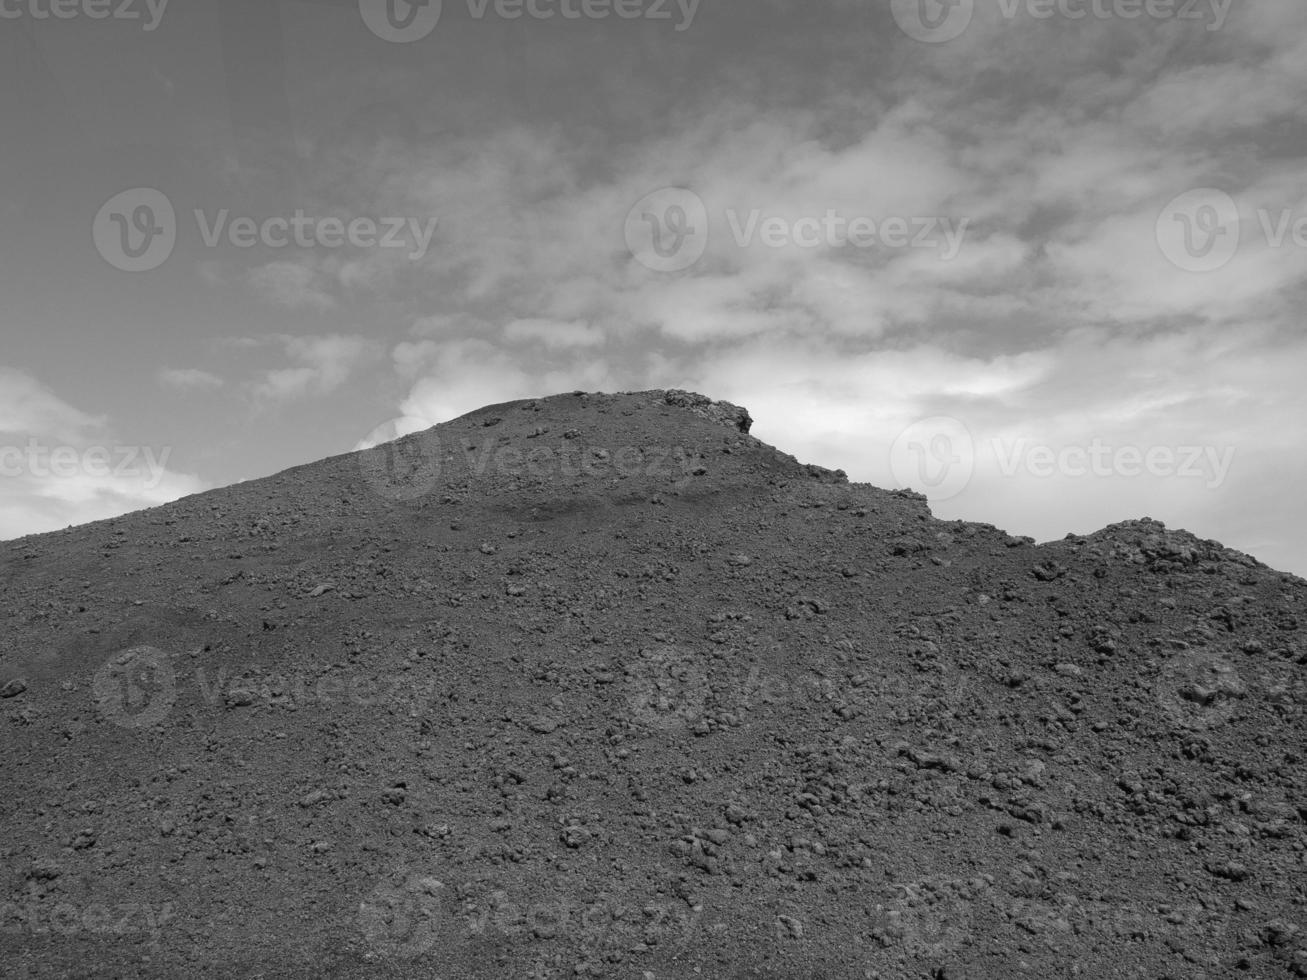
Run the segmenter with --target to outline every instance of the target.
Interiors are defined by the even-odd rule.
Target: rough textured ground
[[[1304,769],[1307,583],[1217,544],[1143,519],[1040,546],[985,525],[934,520],[920,495],[880,490],[798,462],[748,435],[744,410],[680,392],[558,397],[489,407],[415,437],[114,520],[0,545],[0,973],[10,977],[844,978],[1307,977]]]

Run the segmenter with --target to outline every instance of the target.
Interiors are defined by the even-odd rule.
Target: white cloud
[[[170,501],[208,488],[197,476],[178,473],[167,468],[172,447],[134,444],[115,435],[103,417],[91,416],[71,406],[30,375],[13,369],[0,368],[0,539],[60,529],[70,525],[108,518]]]
[[[434,362],[425,376],[415,384],[400,408],[401,414],[428,421],[432,425],[452,419],[488,404],[572,390],[611,390],[621,386],[605,362],[598,359],[566,359],[557,365],[521,363],[511,354],[483,340],[469,339],[448,343],[434,353]]]
[[[580,321],[564,321],[534,318],[514,320],[504,328],[504,339],[511,343],[538,343],[550,348],[590,347],[603,343],[605,334],[597,327]]]
[[[0,434],[15,435],[38,433],[61,440],[75,440],[87,432],[102,428],[106,422],[102,416],[93,416],[79,410],[63,401],[47,387],[25,372],[0,365]]]
[[[158,372],[157,377],[162,386],[184,391],[214,389],[224,386],[223,378],[204,370],[193,368],[178,369],[168,368],[161,368]]]
[[[252,288],[271,302],[293,309],[309,309],[324,311],[334,308],[337,302],[321,285],[322,277],[308,262],[276,261],[248,271],[247,279]]]
[[[283,346],[286,355],[292,362],[291,366],[266,371],[254,386],[255,396],[268,401],[283,401],[314,395],[328,394],[340,387],[355,369],[373,350],[371,342],[360,336],[325,335],[304,337],[284,336],[274,339]]]

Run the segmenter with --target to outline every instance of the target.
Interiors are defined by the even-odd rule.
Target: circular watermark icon
[[[409,43],[419,41],[431,34],[439,22],[442,12],[442,0],[359,0],[359,10],[364,23],[379,39],[394,43]]]
[[[442,445],[437,434],[428,421],[405,415],[378,426],[360,444],[359,465],[366,482],[378,495],[394,501],[411,501],[427,495],[434,490],[440,481]]]
[[[1247,694],[1248,686],[1228,657],[1209,650],[1187,650],[1179,653],[1165,662],[1155,686],[1156,696],[1167,717],[1178,727],[1196,730],[1210,729],[1225,724],[1234,714],[1237,701]]]
[[[92,689],[97,707],[105,718],[124,728],[147,728],[159,723],[168,714],[176,700],[176,679],[174,670],[167,654],[153,647],[139,646],[117,655],[106,662],[94,675]]]
[[[959,893],[955,883],[941,878],[930,878],[899,885],[902,894],[891,906],[889,918],[910,953],[918,956],[941,957],[957,951],[969,941],[972,930],[972,900]]]
[[[965,491],[974,473],[975,463],[975,443],[967,427],[956,418],[939,416],[915,422],[901,433],[890,447],[889,460],[891,473],[901,488],[918,490],[935,502],[950,499]]]
[[[969,27],[974,15],[974,0],[891,0],[891,9],[894,19],[902,31],[914,39],[926,43],[943,43],[956,39]]]
[[[95,217],[92,231],[95,248],[109,264],[123,272],[144,272],[158,268],[171,256],[177,241],[177,219],[172,203],[166,195],[154,188],[134,188],[119,193],[104,204]]]
[[[1163,255],[1178,268],[1191,272],[1210,272],[1222,268],[1234,258],[1240,243],[1240,218],[1237,202],[1226,192],[1211,188],[1200,188],[1183,193],[1168,203],[1159,216],[1156,226],[1156,237]]]
[[[632,255],[644,266],[655,272],[669,273],[684,271],[697,263],[704,255],[708,244],[709,224],[706,205],[698,195],[688,189],[669,187],[652,192],[640,200],[628,213],[625,224],[625,241]]]
[[[663,731],[678,731],[694,725],[703,717],[708,693],[708,678],[695,653],[669,643],[641,649],[635,662],[626,667],[628,678],[627,703],[633,717],[640,724]]]
[[[380,883],[360,902],[357,915],[358,926],[366,943],[375,953],[385,957],[411,959],[430,951],[436,945],[445,884],[433,876],[413,873],[401,870]]]

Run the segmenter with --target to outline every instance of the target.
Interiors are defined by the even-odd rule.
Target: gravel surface
[[[6,977],[673,978],[1307,978],[1304,767],[1307,583],[1218,544],[1143,518],[1040,546],[983,524],[937,521],[919,494],[885,491],[800,462],[750,436],[746,410],[685,392],[564,396],[488,407],[421,434],[106,522],[0,544],[0,973]]]

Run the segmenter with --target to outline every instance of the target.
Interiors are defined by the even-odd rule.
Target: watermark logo
[[[1225,24],[1234,0],[997,0],[997,12],[1002,21],[1010,24],[1021,18],[1036,21],[1061,20],[1075,22],[1088,20],[1103,21],[1111,20],[1134,21],[1144,18],[1156,21],[1196,22],[1206,20],[1205,29],[1209,32],[1220,30]],[[911,38],[921,42],[937,44],[955,40],[969,28],[975,16],[976,0],[891,0],[892,14],[900,29]]]
[[[1083,975],[1105,975],[1106,964],[1099,957],[1122,941],[1155,939],[1175,948],[1182,947],[1195,953],[1220,949],[1225,944],[1230,925],[1230,917],[1200,904],[1177,901],[1163,905],[1150,906],[1127,902],[1117,904],[1061,892],[1054,903],[1040,899],[1008,896],[994,902],[995,910],[1024,933],[1039,936],[1051,952],[1077,959]]]
[[[435,490],[447,472],[475,478],[490,473],[512,479],[645,478],[687,480],[707,472],[701,457],[679,446],[624,446],[613,448],[589,445],[568,435],[558,446],[543,444],[526,450],[491,437],[478,445],[464,445],[460,451],[442,455],[443,445],[435,429],[423,420],[406,416],[384,423],[358,444],[358,462],[366,483],[379,495],[394,501],[413,501]]]
[[[401,869],[379,884],[360,903],[357,914],[357,923],[367,945],[378,955],[389,958],[412,959],[430,951],[436,944],[445,885],[434,876],[417,874]]]
[[[1142,476],[1171,479],[1201,479],[1209,490],[1218,488],[1224,484],[1236,456],[1236,447],[1194,446],[1112,446],[1095,437],[1088,446],[1065,446],[1057,449],[1047,445],[1036,445],[1023,438],[1012,442],[996,439],[991,443],[1002,476],[1011,478],[1022,472],[1037,478],[1065,477],[1078,478],[1087,476],[1136,478]]]
[[[383,424],[372,431],[361,444],[365,447],[358,455],[358,462],[364,478],[369,487],[380,496],[396,502],[412,501],[430,493],[439,485],[442,466],[442,444],[434,428],[426,421],[410,416],[404,416]]]
[[[93,223],[93,240],[100,255],[112,266],[125,272],[144,272],[159,268],[171,255],[177,242],[177,219],[172,203],[162,192],[152,188],[134,188],[115,195],[101,207]]]
[[[143,479],[143,487],[148,490],[157,487],[163,480],[171,448],[165,447],[157,456],[152,446],[96,446],[81,448],[70,446],[47,446],[30,437],[25,446],[0,445],[0,477],[14,478],[26,475],[42,479],[73,479],[84,476],[96,479]]]
[[[704,255],[708,245],[709,225],[706,205],[698,195],[685,188],[670,187],[655,191],[641,199],[628,213],[625,224],[625,241],[632,255],[643,265],[655,272],[670,273],[683,271],[695,265]]]
[[[1240,218],[1238,206],[1229,194],[1213,188],[1200,188],[1183,193],[1168,203],[1157,220],[1156,238],[1163,255],[1180,269],[1191,272],[1210,272],[1222,268],[1233,259],[1240,245]]]
[[[30,19],[36,21],[55,20],[69,20],[82,17],[92,20],[109,20],[142,21],[144,32],[152,32],[158,28],[170,0],[6,0],[0,3],[0,20]]]
[[[624,20],[670,21],[678,11],[681,19],[673,27],[678,34],[691,28],[702,0],[467,0],[467,7],[472,19],[481,20],[491,11],[501,20],[517,20],[524,16],[537,20],[551,20],[558,17],[567,20],[605,20],[614,16]]]
[[[246,250],[261,246],[275,251],[295,247],[303,249],[408,249],[408,260],[418,262],[428,254],[440,218],[313,216],[298,208],[291,214],[257,218],[246,215],[233,216],[229,208],[210,212],[195,208],[192,213],[201,243],[208,248],[229,247]],[[172,201],[160,191],[150,188],[137,188],[116,194],[100,209],[93,224],[93,242],[103,258],[120,271],[148,272],[163,265],[173,253],[179,236],[179,222]]]
[[[85,906],[62,903],[52,905],[28,899],[22,902],[0,902],[0,934],[16,934],[78,936],[86,935],[103,937],[148,934],[155,939],[159,938],[164,926],[174,918],[175,910],[170,902],[156,908],[138,903],[101,904],[96,902]]]
[[[143,645],[112,658],[95,674],[92,690],[97,707],[105,718],[124,728],[143,729],[160,723],[180,700],[230,710],[326,710],[340,706],[353,709],[428,710],[438,697],[436,677],[421,679],[409,672],[340,674],[327,669],[316,673],[282,672],[257,666],[234,674],[224,665],[211,672],[199,666],[191,673],[178,674],[165,652]],[[314,600],[330,591],[324,584],[303,596]]]
[[[759,244],[768,248],[837,249],[851,247],[861,249],[938,249],[943,261],[951,261],[960,253],[970,220],[931,216],[891,216],[879,221],[869,216],[848,217],[828,208],[821,218],[811,215],[792,220],[778,215],[764,216],[761,209],[754,209],[743,216],[736,209],[727,209],[726,218],[737,246],[742,249]]]
[[[633,663],[627,665],[627,704],[632,716],[637,722],[650,728],[666,732],[680,731],[695,725],[703,718],[709,688],[707,676],[694,652],[666,643],[642,649]]]
[[[1282,249],[1291,245],[1299,249],[1307,249],[1307,215],[1290,208],[1273,209],[1261,206],[1244,221],[1238,202],[1226,192],[1208,188],[1187,191],[1174,199],[1162,210],[1157,223],[1157,239],[1164,256],[1180,269],[1192,272],[1212,272],[1227,266],[1246,242],[1255,239],[1270,249]]]
[[[971,24],[974,14],[974,0],[892,0],[891,5],[892,14],[900,29],[911,38],[926,43],[942,43],[954,40],[962,35]]]
[[[248,216],[232,217],[230,211],[224,208],[210,215],[200,208],[193,212],[202,241],[206,247],[217,248],[225,241],[234,248],[250,249],[260,245],[270,249],[284,249],[289,247],[339,249],[408,248],[410,261],[419,261],[427,254],[439,222],[437,217],[426,218],[425,223],[414,217],[388,217],[376,218],[361,216],[348,219],[336,216],[313,217],[298,208],[291,217],[273,216],[261,220]]]
[[[1185,650],[1165,662],[1154,687],[1157,699],[1165,714],[1173,724],[1186,729],[1201,730],[1218,727],[1228,722],[1235,712],[1238,700],[1247,695],[1248,687],[1228,657],[1211,650]]]
[[[1021,14],[1035,20],[1049,20],[1056,18],[1073,21],[1091,19],[1100,21],[1113,20],[1133,21],[1142,18],[1158,21],[1202,21],[1210,9],[1212,17],[1205,29],[1210,32],[1219,30],[1224,26],[1234,0],[998,0],[1001,16],[1009,22]]]
[[[1225,484],[1237,454],[1236,447],[1181,445],[1112,445],[1097,437],[1086,444],[1054,446],[1023,438],[993,438],[986,445],[986,462],[992,456],[999,478],[1142,478],[1201,480],[1208,491]],[[918,490],[933,500],[948,500],[964,491],[974,477],[978,464],[980,448],[963,422],[951,417],[936,417],[914,423],[900,434],[890,448],[890,469],[899,487]]]
[[[895,677],[867,672],[837,677],[756,662],[746,672],[723,672],[710,683],[703,657],[666,643],[641,650],[631,662],[621,665],[626,716],[644,727],[665,732],[679,732],[705,724],[708,731],[745,726],[773,712],[795,709],[832,716],[842,724],[861,718],[891,718],[908,704],[930,713],[954,711],[970,698],[970,680],[964,672],[952,664],[932,641],[917,644],[914,650],[918,672],[910,677]],[[785,615],[802,616],[813,600],[799,599]]]
[[[892,718],[903,706],[916,705],[929,712],[951,712],[964,704],[969,694],[970,683],[964,673],[938,655],[938,648],[931,644],[918,650],[920,673],[910,677],[860,675],[840,680],[814,673],[802,673],[796,676],[779,675],[753,668],[746,679],[724,705],[744,724],[753,712],[765,710],[768,705],[802,706],[808,710],[833,713],[842,723],[859,718]]]
[[[342,676],[328,672],[305,674],[294,672],[287,674],[255,668],[233,677],[225,667],[220,667],[212,677],[202,668],[196,668],[194,680],[202,699],[211,706],[221,704],[228,708],[288,708],[294,710],[310,708],[328,708],[339,705],[367,708],[428,706],[436,699],[436,684],[433,678],[419,684],[411,674],[354,674]]]
[[[136,729],[153,727],[164,719],[175,703],[177,694],[175,673],[167,654],[153,647],[139,646],[111,658],[95,674],[92,687],[98,709],[104,717],[120,727]]]
[[[480,21],[491,15],[500,20],[515,21],[525,17],[541,21],[559,19],[568,21],[609,19],[667,21],[679,10],[680,18],[673,29],[678,33],[689,30],[696,16],[701,0],[567,0],[467,0],[466,7],[471,20]],[[365,24],[378,37],[388,42],[409,43],[421,40],[432,33],[440,20],[442,9],[441,0],[360,0],[359,9]]]
[[[438,24],[442,13],[442,0],[359,0],[359,10],[365,24],[379,39],[394,43],[411,43],[421,40],[431,34]]]
[[[890,447],[889,460],[891,473],[901,488],[910,488],[925,493],[929,499],[939,501],[951,499],[964,491],[971,481],[975,468],[975,443],[967,427],[956,418],[939,416],[918,421],[903,431]]]
[[[703,913],[700,905],[688,910],[683,903],[664,901],[645,902],[628,895],[611,895],[589,900],[553,883],[548,890],[528,898],[521,886],[495,887],[496,881],[458,889],[465,897],[456,919],[459,938],[480,942],[510,940],[514,941],[565,940],[576,946],[628,950],[637,943],[667,952],[679,951],[697,935]],[[564,833],[580,828],[573,818],[560,818]]]
[[[707,472],[699,457],[682,447],[650,446],[624,446],[614,449],[568,441],[560,447],[542,446],[526,451],[493,440],[479,450],[465,449],[464,460],[469,471],[478,476],[492,470],[500,475],[518,478],[529,475],[534,478],[559,477],[574,479],[580,477],[601,478],[615,475],[623,479],[637,477],[688,479],[697,472]]]
[[[830,207],[822,213],[790,217],[766,213],[760,207],[744,211],[730,207],[720,215],[737,248],[802,249],[933,249],[939,251],[943,261],[951,261],[960,253],[971,219],[955,219],[935,216],[848,216]],[[641,264],[654,271],[665,273],[681,272],[697,264],[706,253],[710,232],[709,210],[701,197],[688,189],[672,187],[656,191],[642,198],[627,214],[624,233],[629,251]]]

